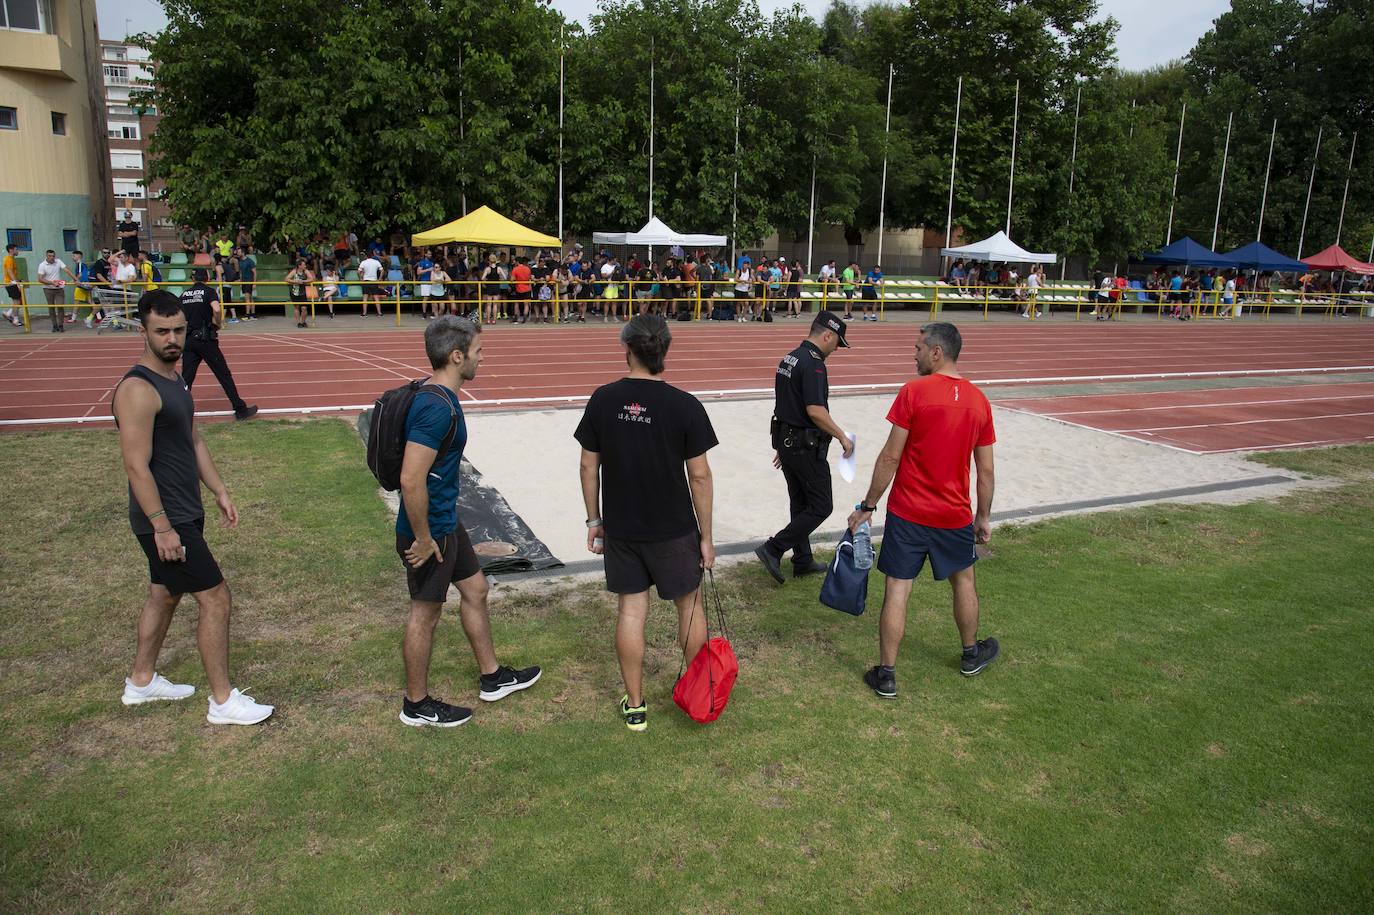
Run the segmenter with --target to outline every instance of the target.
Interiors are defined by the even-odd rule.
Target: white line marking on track
[[[1333,418],[1346,418],[1374,416],[1374,412],[1357,412],[1353,413],[1326,414],[1313,416],[1287,417],[1193,424],[1171,426],[1145,427],[1134,429],[1118,430],[1125,433],[1149,433],[1166,432],[1189,429],[1229,427],[1275,423],[1304,422]]]

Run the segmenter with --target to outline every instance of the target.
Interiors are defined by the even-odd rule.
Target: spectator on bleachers
[[[222,307],[233,309],[233,284],[242,282],[241,263],[232,250],[230,255],[219,262],[216,266],[216,276],[222,300]],[[253,320],[254,316],[250,314],[245,306],[244,321]]]
[[[884,278],[880,265],[875,264],[865,275],[861,289],[862,313],[862,321],[878,321],[876,310],[880,292],[884,282]]]
[[[234,246],[242,250],[243,254],[248,254],[254,251],[252,236],[248,229],[245,225],[239,225],[238,230],[235,237]]]
[[[323,284],[320,289],[320,303],[327,307],[329,317],[333,319],[335,315],[334,305],[339,292],[340,272],[336,262],[332,260],[326,260],[323,266],[321,277]]]
[[[244,317],[248,320],[256,320],[256,296],[257,265],[248,248],[237,247],[234,252],[234,256],[237,260],[239,273],[240,288],[244,306]]]

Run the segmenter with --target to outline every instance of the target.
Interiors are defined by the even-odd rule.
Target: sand
[[[1299,486],[1321,485],[1250,462],[1237,455],[1197,455],[1070,425],[993,405],[997,432],[995,517],[1042,517],[1067,511],[1100,510],[1155,501],[1233,502],[1273,497]],[[585,514],[578,475],[580,448],[571,436],[581,416],[581,409],[534,412],[469,414],[467,457],[559,559],[569,563],[593,558],[586,550]],[[783,475],[772,467],[768,430],[772,400],[706,402],[720,445],[709,453],[714,479],[714,538],[717,544],[759,543],[786,523],[788,502]],[[819,546],[842,529],[852,506],[865,494],[876,456],[890,428],[885,418],[892,394],[838,397],[831,401],[832,414],[841,427],[858,435],[858,475],[852,484],[833,474],[835,511],[812,540]],[[1220,491],[1158,498],[1164,492],[1279,477],[1281,481]],[[832,468],[836,467],[841,453],[833,443],[830,450]],[[1110,501],[1109,505],[1081,505],[1095,500]]]

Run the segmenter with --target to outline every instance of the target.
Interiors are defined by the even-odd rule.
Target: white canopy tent
[[[687,234],[677,233],[656,217],[652,217],[639,232],[614,233],[610,232],[594,232],[593,237],[594,244],[641,246],[656,246],[661,247],[677,245],[686,247],[693,246],[716,247],[725,245],[728,240],[726,236],[703,234]]]
[[[1055,263],[1058,257],[1052,253],[1043,253],[1029,252],[1010,240],[1005,231],[1000,230],[993,235],[980,241],[957,247],[941,248],[941,256],[946,257],[968,258],[992,262],[1019,263]]]

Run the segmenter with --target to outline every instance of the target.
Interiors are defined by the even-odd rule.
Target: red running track
[[[960,369],[978,383],[998,385],[1056,382],[1298,374],[1374,369],[1374,322],[1243,324],[1124,323],[1112,326],[1042,322],[1033,324],[963,323],[965,345]],[[221,341],[243,396],[268,412],[297,413],[352,409],[370,404],[379,392],[404,380],[428,374],[419,324],[415,328],[352,332],[293,331],[225,334]],[[625,367],[615,325],[594,324],[544,327],[495,326],[484,329],[484,360],[478,378],[464,389],[464,398],[476,409],[529,409],[577,404]],[[0,339],[0,425],[108,421],[113,387],[140,353],[136,335],[78,333],[56,337],[31,336]],[[780,355],[805,336],[806,324],[781,319],[772,325],[675,325],[666,379],[702,397],[761,396],[771,393],[773,373]],[[848,334],[855,348],[838,352],[829,362],[832,387],[836,392],[894,389],[915,374],[911,356],[916,327],[909,323],[854,324]],[[228,410],[228,404],[210,372],[202,366],[195,390],[202,410],[212,415]]]
[[[1332,383],[1024,399],[998,400],[999,407],[1027,411],[1068,423],[1198,453],[1216,453],[1374,441],[1374,383]]]

